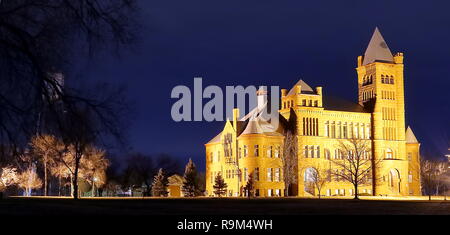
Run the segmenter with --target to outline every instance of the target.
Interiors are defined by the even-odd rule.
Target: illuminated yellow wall
[[[370,154],[376,162],[380,162],[376,169],[373,184],[363,185],[359,188],[359,194],[368,195],[383,195],[396,196],[421,195],[419,153],[419,144],[406,144],[405,137],[405,112],[403,66],[403,53],[397,53],[394,57],[394,63],[373,62],[362,66],[362,57],[358,58],[357,74],[358,78],[358,100],[359,104],[366,107],[367,112],[326,110],[323,106],[323,94],[322,87],[317,87],[312,91],[302,92],[302,85],[293,86],[291,94],[286,89],[282,89],[281,105],[279,113],[287,119],[291,118],[289,110],[294,109],[297,120],[298,148],[298,196],[310,196],[319,194],[317,189],[310,190],[309,185],[305,181],[305,171],[309,168],[331,168],[331,161],[326,157],[335,158],[337,148],[340,140],[355,138],[367,139],[373,148]],[[249,173],[258,167],[260,177],[255,186],[260,192],[260,196],[267,196],[270,189],[284,191],[281,172],[279,182],[268,181],[267,168],[282,168],[281,158],[267,157],[267,146],[283,146],[283,137],[258,134],[237,136],[236,125],[236,117],[233,123],[228,120],[220,136],[230,132],[233,136],[234,156],[243,151],[244,145],[247,146],[248,156],[239,158],[239,170],[243,173],[246,167]],[[237,170],[235,165],[227,163],[223,153],[223,146],[221,141],[206,144],[206,184],[208,195],[212,195],[215,175],[220,171],[228,185],[229,195],[237,196],[240,188],[246,184],[244,179],[239,180],[237,176],[231,177],[226,177],[226,172]],[[353,187],[349,182],[337,181],[333,176],[330,181],[321,190],[321,195],[332,196],[344,195],[349,196],[353,193]],[[259,157],[254,156],[254,145],[259,145]],[[305,155],[307,148],[309,152],[313,148],[314,158],[309,154]],[[382,82],[382,78],[389,79],[388,83]],[[344,124],[348,130],[344,136]],[[334,125],[334,135],[330,128]],[[367,82],[370,77],[371,83]]]

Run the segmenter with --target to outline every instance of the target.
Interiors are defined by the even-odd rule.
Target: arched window
[[[384,75],[381,75],[381,83],[385,83],[385,80]]]
[[[394,78],[391,74],[390,79],[390,84],[394,84]]]
[[[392,149],[388,148],[386,149],[385,158],[388,159],[394,159],[394,155]]]

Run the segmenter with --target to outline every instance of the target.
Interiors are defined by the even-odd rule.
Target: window
[[[254,145],[254,156],[257,157],[259,156],[259,145]]]
[[[305,106],[306,106],[306,99],[303,99],[302,101],[302,105]]]
[[[214,156],[213,152],[210,152],[210,161],[211,163],[214,162]]]
[[[408,160],[411,161],[412,159],[412,153],[410,152],[407,153],[408,157]]]
[[[273,180],[272,168],[267,168],[267,181],[272,182]]]
[[[248,177],[248,169],[246,168],[244,168],[244,181],[247,181]]]
[[[390,76],[390,84],[394,84],[394,77],[392,76]]]
[[[272,195],[272,189],[268,189],[268,195],[266,196],[271,197]]]
[[[326,196],[331,196],[331,189],[327,189],[326,194]]]
[[[311,158],[312,158],[316,157],[313,155],[315,155],[315,151],[314,146],[310,146],[309,149],[309,154]]]
[[[280,180],[280,168],[275,168],[275,174],[274,172],[275,176],[275,182],[279,182]]]
[[[330,125],[328,121],[326,121],[324,127],[325,125],[325,135],[326,137],[330,137],[329,133]]]
[[[329,149],[324,149],[325,159],[329,159],[328,160],[331,158]]]
[[[254,179],[255,181],[259,181],[259,167],[256,167],[254,171]]]
[[[281,153],[280,146],[277,146],[275,150],[275,158],[279,158],[280,156],[280,151]]]
[[[247,145],[244,145],[243,148],[244,153],[244,157],[247,157],[248,153],[248,150]]]
[[[332,122],[331,127],[331,138],[335,138],[336,137],[336,133],[335,128],[336,130],[335,123],[336,122]]]
[[[394,158],[393,153],[393,152],[389,147],[387,150],[386,148],[386,153],[385,158],[388,159],[393,159]]]
[[[274,147],[270,146],[269,147],[267,151],[267,157],[272,158],[272,148]]]
[[[337,138],[341,138],[341,122],[338,122],[337,125]]]
[[[312,104],[312,100],[309,100],[309,105],[311,108]]]
[[[241,147],[239,147],[238,150],[238,158],[241,159],[242,155],[241,151]]]
[[[385,84],[383,83],[385,83],[385,79],[384,75],[381,75],[381,83]]]
[[[317,107],[318,107],[318,101],[316,101],[318,100],[314,101],[314,106]]]
[[[347,123],[344,123],[343,126],[343,138],[346,139],[348,138],[348,134]]]
[[[306,144],[304,147],[304,157],[306,158],[310,157],[308,156],[309,154],[308,147]]]
[[[276,189],[275,192],[275,196],[281,196],[281,190],[280,189]]]
[[[316,153],[315,154],[316,158],[320,158],[320,146],[316,146]]]
[[[408,182],[411,183],[413,182],[413,176],[410,171],[410,174],[408,176]]]

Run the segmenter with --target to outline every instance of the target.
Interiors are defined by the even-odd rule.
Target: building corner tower
[[[389,48],[377,27],[363,56],[359,56],[357,61],[358,89],[358,103],[372,112],[372,151],[374,166],[373,192],[374,195],[407,195],[408,191],[408,163],[406,157],[405,124],[405,115],[403,63],[403,53],[392,54]]]

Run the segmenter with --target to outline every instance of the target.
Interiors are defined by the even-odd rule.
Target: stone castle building
[[[312,182],[311,175],[318,170],[318,166],[324,166],[328,172],[339,171],[331,162],[344,158],[342,152],[338,147],[344,140],[359,139],[370,143],[370,150],[363,156],[377,163],[377,167],[373,167],[373,177],[359,187],[358,194],[363,195],[385,195],[394,196],[421,195],[419,143],[410,127],[406,128],[405,122],[404,75],[403,53],[392,54],[378,29],[376,29],[363,56],[357,57],[358,104],[327,96],[321,87],[313,88],[300,79],[290,90],[281,89],[280,117],[285,123],[294,122],[297,141],[297,153],[296,180],[289,190],[289,195],[308,196],[319,194],[318,189]],[[251,173],[254,183],[254,194],[261,197],[282,196],[286,193],[283,178],[283,164],[282,157],[285,138],[284,125],[276,129],[259,114],[267,105],[266,92],[258,90],[258,106],[243,117],[239,119],[239,109],[233,111],[233,119],[226,122],[222,132],[205,144],[206,152],[206,189],[210,197],[214,195],[214,179],[220,173],[227,184],[227,196],[242,196],[246,194],[243,189]],[[330,175],[322,190],[320,195],[333,196],[349,196],[355,194],[353,185],[346,181]]]

